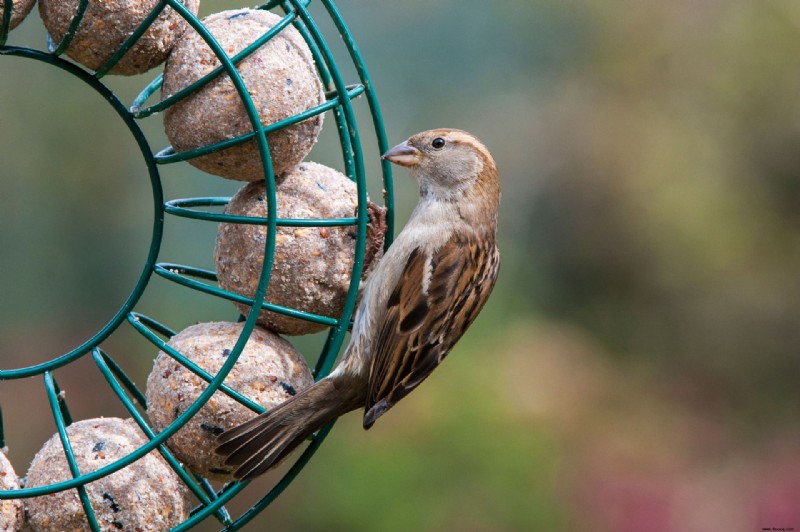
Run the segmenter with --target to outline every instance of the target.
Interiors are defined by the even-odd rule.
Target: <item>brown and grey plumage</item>
[[[384,159],[409,168],[419,183],[421,199],[405,226],[367,281],[355,317],[351,339],[342,361],[330,375],[273,409],[219,436],[217,452],[228,457],[225,464],[237,466],[235,477],[246,480],[261,474],[285,457],[309,436],[337,417],[361,407],[365,409],[363,424],[366,430],[384,413],[421,383],[440,363],[478,315],[493,288],[499,268],[499,254],[496,243],[497,216],[500,198],[500,183],[495,163],[488,151],[475,137],[463,131],[451,129],[436,129],[417,134],[385,153]]]

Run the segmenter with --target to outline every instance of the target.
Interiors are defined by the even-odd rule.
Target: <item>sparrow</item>
[[[408,168],[419,184],[420,199],[409,220],[366,281],[354,319],[350,341],[338,366],[327,376],[276,407],[218,436],[216,452],[226,457],[225,464],[236,468],[234,475],[239,480],[253,479],[284,459],[307,438],[340,415],[364,407],[363,427],[368,430],[376,420],[429,376],[476,318],[494,287],[499,268],[499,251],[496,243],[497,221],[501,190],[496,164],[486,147],[475,136],[457,129],[434,129],[417,134],[383,154],[383,159]]]

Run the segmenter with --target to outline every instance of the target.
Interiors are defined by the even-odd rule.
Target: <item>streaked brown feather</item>
[[[487,299],[494,285],[498,272],[499,256],[494,239],[482,241],[473,233],[456,233],[440,248],[433,253],[427,253],[421,248],[415,249],[410,255],[400,280],[388,299],[384,319],[375,342],[365,408],[364,426],[368,428],[376,419],[417,386],[437,367],[475,318]]]

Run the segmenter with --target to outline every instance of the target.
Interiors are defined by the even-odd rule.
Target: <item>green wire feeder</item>
[[[87,8],[88,0],[82,0],[63,40],[56,44],[48,41],[48,51],[6,45],[12,16],[12,0],[2,0],[4,7],[0,28],[0,54],[27,58],[55,66],[79,78],[108,101],[132,133],[143,155],[152,190],[154,213],[151,242],[143,270],[124,304],[108,323],[83,344],[42,364],[0,370],[0,380],[42,377],[52,413],[73,478],[45,486],[0,492],[0,499],[24,499],[76,488],[91,530],[101,530],[84,485],[120,470],[156,449],[199,501],[188,519],[172,530],[188,530],[213,515],[227,531],[239,529],[267,507],[291,482],[322,443],[332,425],[318,432],[280,480],[255,504],[234,520],[224,506],[247,486],[247,482],[233,482],[216,491],[208,481],[184,469],[165,445],[166,440],[183,427],[218,390],[258,413],[264,409],[222,383],[238,359],[256,323],[260,308],[330,326],[327,339],[315,365],[316,380],[329,374],[347,332],[354,309],[368,235],[367,184],[360,133],[351,102],[357,96],[366,95],[378,148],[377,157],[388,148],[377,98],[358,49],[333,0],[318,0],[336,27],[358,75],[356,83],[346,83],[323,36],[307,8],[312,0],[273,0],[255,9],[283,11],[282,21],[241,52],[230,59],[201,22],[178,0],[163,0],[105,64],[93,72],[61,58],[71,42]],[[266,134],[330,110],[335,118],[346,175],[356,182],[358,202],[356,217],[331,219],[277,219],[275,181]],[[274,258],[276,226],[328,227],[356,226],[355,257],[347,299],[337,320],[264,302]],[[198,32],[221,62],[221,66],[180,92],[148,107],[145,102],[162,86],[162,75],[149,84],[128,109],[101,80],[168,5],[177,12]],[[211,375],[165,344],[176,332],[155,319],[136,312],[137,305],[153,274],[209,295],[250,305],[240,337],[217,375]],[[65,429],[73,422],[55,378],[56,370],[84,356],[91,356],[103,378],[150,441],[126,456],[89,474],[80,472]],[[217,282],[215,272],[186,265],[158,262],[164,226],[170,215],[213,223],[225,222],[266,225],[267,235],[263,265],[255,296],[251,299],[219,288],[205,281]],[[236,65],[290,24],[298,30],[311,50],[326,93],[325,102],[300,114],[264,127]],[[251,218],[218,213],[203,208],[225,206],[230,198],[205,197],[164,200],[159,165],[178,163],[254,139],[258,145],[266,181],[267,218]],[[154,153],[137,122],[160,112],[204,86],[223,72],[231,78],[252,124],[253,133],[179,154],[169,147]],[[129,326],[189,370],[210,384],[192,405],[163,431],[156,435],[145,418],[146,398],[121,367],[100,345],[120,327]],[[385,197],[387,232],[385,246],[390,245],[393,228],[393,194],[390,164],[383,160],[381,169]],[[6,446],[0,414],[0,447]]]

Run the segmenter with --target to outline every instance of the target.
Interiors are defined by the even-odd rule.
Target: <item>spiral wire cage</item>
[[[314,369],[316,380],[329,374],[349,328],[362,272],[367,238],[367,183],[361,139],[351,100],[363,95],[367,98],[379,154],[388,148],[378,101],[360,53],[345,22],[332,0],[317,0],[333,22],[356,70],[358,81],[347,84],[318,26],[308,9],[311,0],[272,0],[254,9],[283,11],[282,20],[241,52],[230,58],[208,30],[179,0],[162,0],[106,63],[93,72],[60,57],[70,45],[86,11],[89,0],[81,0],[64,38],[56,44],[48,37],[47,51],[7,45],[13,5],[12,0],[2,0],[4,8],[0,28],[0,54],[30,59],[55,66],[84,81],[110,103],[131,132],[145,160],[152,191],[154,210],[151,242],[143,270],[130,294],[110,321],[81,345],[44,363],[0,371],[0,380],[42,377],[52,416],[73,478],[39,487],[0,491],[0,499],[21,499],[46,495],[75,488],[92,530],[101,530],[85,486],[129,465],[156,449],[199,501],[187,519],[172,530],[186,530],[213,516],[227,530],[238,530],[269,505],[294,479],[323,441],[333,424],[317,432],[285,473],[259,501],[234,519],[224,505],[244,489],[248,482],[231,482],[216,491],[207,480],[182,467],[166,445],[167,440],[186,424],[218,390],[259,414],[265,409],[223,383],[245,347],[262,309],[326,325],[330,328]],[[329,111],[334,115],[346,174],[356,183],[358,206],[354,217],[330,219],[278,219],[275,180],[267,137],[269,133]],[[347,298],[339,318],[317,315],[264,302],[275,256],[276,227],[329,227],[352,226],[356,227],[355,256]],[[184,89],[150,106],[145,103],[162,85],[162,74],[145,87],[129,108],[101,81],[167,6],[178,12],[209,46],[222,65]],[[191,290],[251,306],[239,337],[218,374],[211,375],[166,343],[176,332],[155,319],[135,311],[153,273]],[[124,457],[92,472],[80,472],[66,429],[73,419],[54,375],[59,368],[90,355],[100,374],[149,441]],[[164,225],[168,215],[201,221],[265,225],[267,234],[262,270],[254,297],[248,298],[215,286],[216,272],[187,265],[159,262]],[[290,24],[296,28],[309,46],[326,93],[326,101],[298,115],[264,127],[236,66]],[[225,214],[214,210],[227,204],[230,198],[211,197],[165,200],[161,184],[159,166],[181,162],[253,140],[257,143],[266,180],[267,217],[259,218]],[[178,154],[170,146],[154,153],[137,121],[163,111],[225,73],[230,77],[252,124],[252,133]],[[207,382],[208,386],[175,421],[157,435],[145,419],[146,398],[120,364],[100,345],[125,323],[170,357]],[[381,161],[387,231],[384,246],[389,246],[394,229],[392,180],[389,162]],[[0,447],[6,446],[0,412]]]

